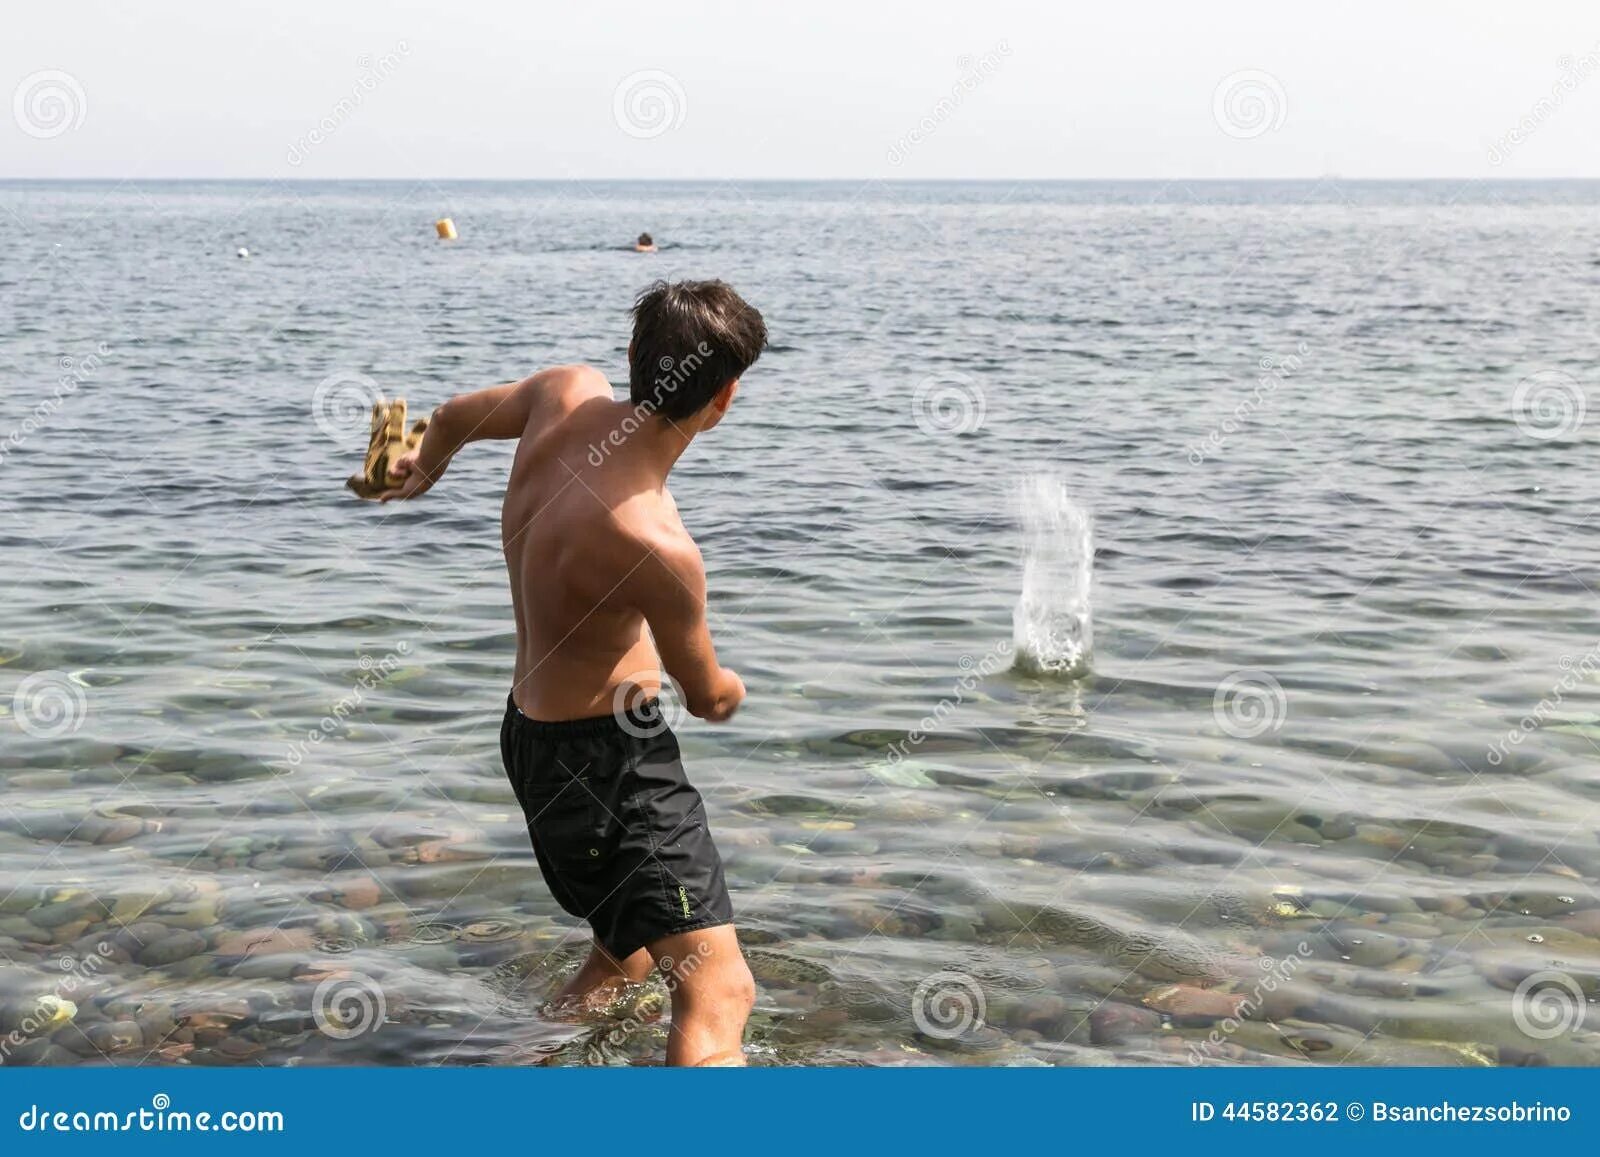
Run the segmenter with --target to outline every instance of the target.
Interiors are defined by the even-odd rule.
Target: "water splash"
[[[1061,478],[1047,474],[1025,475],[1018,489],[1018,512],[1022,533],[1023,569],[1022,590],[1012,618],[1017,669],[1029,674],[1072,677],[1088,673],[1092,656],[1091,590],[1093,551],[1093,520],[1089,513],[1073,502]]]

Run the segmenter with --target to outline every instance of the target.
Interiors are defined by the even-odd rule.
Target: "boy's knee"
[[[713,975],[697,977],[695,983],[685,985],[680,991],[690,1002],[727,1008],[736,1008],[746,1013],[754,1006],[756,994],[754,980],[747,966],[741,960],[736,965],[720,969]]]
[[[725,969],[717,980],[713,997],[720,1004],[747,1012],[754,1006],[756,996],[754,979],[747,965],[741,959],[736,965]]]
[[[756,999],[756,991],[754,979],[748,967],[741,961],[737,969],[733,984],[733,990],[730,994],[730,999],[735,1000],[743,1010],[748,1011],[754,1006]]]

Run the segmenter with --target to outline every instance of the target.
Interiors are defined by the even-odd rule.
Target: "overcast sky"
[[[0,83],[12,114],[0,120],[0,177],[950,178],[1600,176],[1600,2],[1288,3],[1092,3],[921,0],[903,4],[682,0],[650,3],[375,0],[239,0],[181,4],[165,0],[63,0],[8,5],[0,45]]]

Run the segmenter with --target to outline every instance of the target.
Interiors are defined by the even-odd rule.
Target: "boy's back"
[[[530,383],[536,391],[528,428],[515,454],[502,509],[501,532],[517,625],[518,644],[513,699],[527,716],[550,721],[608,714],[625,685],[653,695],[658,691],[661,662],[650,639],[637,594],[647,579],[661,579],[662,557],[679,557],[695,550],[661,481],[640,470],[626,449],[602,456],[593,453],[618,427],[618,405],[605,378],[591,367],[569,366],[543,372]]]

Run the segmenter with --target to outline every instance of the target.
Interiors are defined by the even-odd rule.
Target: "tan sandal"
[[[391,473],[391,464],[403,454],[418,449],[428,424],[427,419],[418,419],[408,434],[405,429],[407,408],[404,399],[397,399],[391,404],[380,398],[373,404],[369,445],[362,470],[348,479],[345,485],[361,498],[374,499],[386,491],[397,487],[404,481],[401,476]]]

